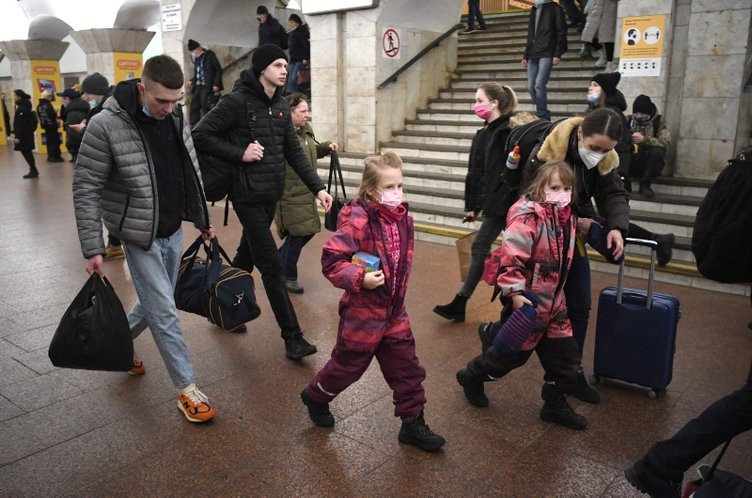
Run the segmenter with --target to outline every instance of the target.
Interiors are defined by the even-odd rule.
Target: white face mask
[[[583,162],[587,169],[591,169],[597,166],[597,165],[606,155],[606,153],[601,153],[593,151],[589,149],[582,145],[578,145],[578,151],[580,158]]]

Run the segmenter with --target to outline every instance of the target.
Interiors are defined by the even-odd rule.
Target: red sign
[[[389,28],[384,31],[382,39],[382,45],[383,51],[385,56],[392,59],[399,58],[400,44],[400,40],[398,32],[394,28]]]
[[[56,68],[55,68],[51,66],[36,66],[34,70],[36,73],[47,74],[53,74],[56,72]]]
[[[141,67],[141,61],[137,60],[123,60],[121,59],[117,61],[117,66],[120,68],[137,68]]]

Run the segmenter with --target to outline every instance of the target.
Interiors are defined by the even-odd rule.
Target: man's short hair
[[[166,55],[158,55],[148,59],[145,63],[142,75],[142,80],[160,84],[166,88],[171,89],[181,89],[184,83],[184,76],[181,68],[177,61]]]

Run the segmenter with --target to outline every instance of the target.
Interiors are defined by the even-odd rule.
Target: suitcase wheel
[[[657,388],[655,389],[650,389],[647,394],[650,399],[656,399],[660,397],[664,390],[662,389]]]

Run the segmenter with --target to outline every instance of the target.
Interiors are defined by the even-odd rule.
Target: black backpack
[[[724,283],[752,283],[752,210],[749,205],[749,200],[752,196],[752,148],[729,161],[726,168],[721,172],[703,200],[696,215],[692,239],[692,251],[695,257],[698,269],[702,275],[709,279]]]

